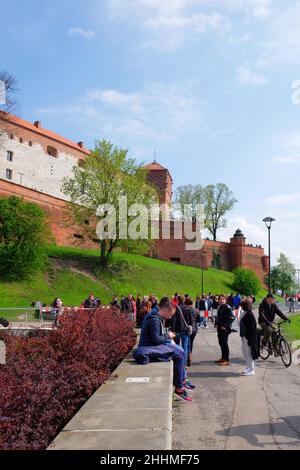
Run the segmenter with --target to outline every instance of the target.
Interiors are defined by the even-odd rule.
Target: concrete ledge
[[[145,366],[137,365],[130,354],[116,370],[108,381],[99,388],[65,427],[47,450],[170,450],[172,446],[172,408],[173,386],[173,362],[165,363],[151,363]],[[147,382],[137,382],[142,378],[147,379]],[[128,383],[127,379],[134,379]]]

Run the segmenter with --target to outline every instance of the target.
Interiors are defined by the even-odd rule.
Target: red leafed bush
[[[91,313],[86,311],[72,312],[61,316],[59,328],[48,333],[37,331],[30,337],[15,337],[5,332],[0,338],[5,341],[7,350],[7,365],[0,365],[0,450],[44,450],[58,433],[99,386],[106,380],[135,344],[136,337],[132,323],[122,314],[117,315],[110,309],[101,308]]]

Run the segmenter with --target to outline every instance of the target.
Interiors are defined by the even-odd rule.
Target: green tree
[[[0,276],[4,278],[17,280],[29,277],[36,269],[40,269],[44,264],[46,259],[44,248],[45,243],[49,240],[48,236],[49,230],[47,226],[45,214],[41,208],[34,204],[26,202],[22,199],[15,196],[7,198],[0,198]]]
[[[118,246],[126,247],[126,240],[120,231],[119,217],[120,213],[119,202],[120,196],[126,196],[128,208],[136,204],[142,204],[148,209],[154,202],[158,202],[157,194],[154,188],[147,183],[147,171],[136,163],[135,159],[129,158],[128,151],[114,146],[110,141],[97,141],[94,151],[86,158],[83,168],[77,166],[73,167],[73,176],[64,180],[62,190],[71,199],[70,212],[72,222],[76,224],[82,236],[100,244],[100,259],[99,263],[101,268],[107,267],[108,261],[114,249]],[[97,238],[96,226],[107,218],[107,212],[99,213],[99,207],[109,204],[115,208],[115,220],[116,232],[113,236],[107,227],[107,236],[101,239]],[[137,215],[127,214],[126,223],[128,227],[132,223]],[[148,239],[150,245],[149,232],[146,236],[142,233],[139,239],[134,242],[140,247],[139,241]],[[132,240],[128,240],[129,249],[132,249]]]
[[[295,282],[296,270],[295,266],[290,261],[284,253],[280,253],[279,257],[277,261],[277,265],[271,269],[271,287],[274,292],[280,291],[283,293],[287,293],[293,290]],[[269,277],[267,275],[266,281],[268,284]]]
[[[196,217],[197,213],[197,205],[203,205],[205,201],[205,188],[200,185],[194,185],[188,184],[190,185],[179,186],[176,191],[175,200],[176,204],[178,204],[180,208],[182,214],[186,216],[188,220],[192,220]],[[189,211],[187,212],[185,206],[189,206]]]
[[[233,282],[233,289],[239,292],[243,295],[256,295],[261,287],[260,281],[255,272],[249,269],[241,268],[236,268],[233,272],[234,279]]]
[[[217,231],[221,228],[225,228],[227,224],[226,218],[224,217],[234,206],[237,201],[233,196],[233,194],[226,185],[222,183],[219,183],[215,185],[210,185],[205,188],[205,201],[204,205],[205,215],[205,225],[213,237],[213,241],[217,239]]]

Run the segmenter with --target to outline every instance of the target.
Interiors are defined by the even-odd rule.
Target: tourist
[[[4,328],[8,328],[9,324],[9,321],[8,320],[4,318],[0,318],[0,325],[4,327]]]
[[[234,301],[233,303],[234,295],[232,292],[228,297],[227,301],[228,305],[232,308],[234,307]]]
[[[192,334],[193,321],[191,312],[184,303],[184,298],[180,296],[178,298],[178,304],[176,307],[176,311],[170,324],[171,329],[177,334],[175,340],[176,344],[181,345],[185,353],[185,364],[187,367],[189,352],[190,354],[190,337]]]
[[[163,298],[155,310],[148,313],[144,319],[138,348],[134,351],[133,355],[137,362],[142,363],[146,363],[152,360],[167,360],[171,358],[174,364],[174,377],[175,395],[187,401],[192,401],[186,390],[189,386],[186,376],[185,369],[185,354],[182,348],[174,343],[175,333],[170,331],[164,334],[163,329],[163,323],[172,319],[176,311],[176,307],[172,304],[169,298]]]
[[[136,299],[136,307],[137,317],[138,315],[138,314],[142,306],[141,296],[142,295],[138,293]]]
[[[200,314],[200,321],[199,326],[201,329],[203,324],[203,328],[207,329],[208,328],[207,324],[208,310],[208,301],[206,296],[204,295],[202,295],[200,301],[196,302],[196,308],[199,310]]]
[[[190,367],[192,363],[193,344],[198,332],[198,324],[200,321],[200,316],[199,311],[194,309],[193,306],[193,301],[190,299],[186,301],[186,307],[190,310],[192,317],[193,325],[192,334],[190,337],[190,352],[188,358],[187,366]]]
[[[212,306],[212,311],[214,326],[216,326],[217,311],[219,306],[219,298],[217,295],[213,297]]]
[[[226,302],[226,297],[223,295],[219,295],[219,302],[220,304],[217,313],[217,318],[216,320],[218,339],[221,350],[221,358],[215,362],[221,366],[226,366],[230,365],[229,357],[230,353],[228,343],[228,339],[231,332],[231,326],[235,318],[231,308]]]
[[[281,311],[276,304],[274,296],[272,294],[268,294],[259,307],[259,315],[258,322],[262,329],[263,336],[262,341],[262,345],[266,347],[270,341],[272,335],[274,330],[272,326],[276,315],[277,315],[284,320],[291,322]]]
[[[289,313],[294,313],[296,308],[296,297],[293,293],[289,298]]]
[[[259,350],[259,345],[256,320],[252,310],[253,305],[251,300],[244,300],[241,304],[240,327],[240,332],[242,352],[245,362],[246,366],[241,375],[248,376],[255,376],[254,365],[254,360],[258,359],[260,355]]]
[[[138,327],[142,328],[143,321],[146,315],[152,311],[152,304],[150,301],[146,301],[142,306],[138,313],[137,314],[137,323]]]
[[[95,308],[96,307],[95,298],[93,294],[91,293],[88,298],[84,301],[84,308],[87,309]]]

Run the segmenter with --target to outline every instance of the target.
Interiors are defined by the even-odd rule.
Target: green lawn
[[[291,343],[296,340],[300,340],[300,315],[290,316],[291,322],[291,324],[284,324],[283,327],[284,334],[287,340]]]
[[[55,297],[60,297],[65,305],[78,305],[92,292],[101,298],[104,303],[110,302],[113,294],[122,295],[127,293],[146,295],[154,293],[159,297],[172,294],[177,291],[184,294],[188,293],[194,297],[201,292],[201,269],[179,265],[138,255],[121,253],[116,252],[113,257],[109,272],[97,272],[98,250],[50,246],[46,249],[50,258],[49,268],[46,274],[38,273],[30,280],[16,283],[8,283],[0,281],[0,307],[29,307],[33,301],[39,300],[46,304],[50,304]],[[204,284],[205,292],[220,293],[228,294],[232,289],[232,274],[221,270],[210,269],[204,273]],[[83,274],[77,274],[71,271],[68,266],[63,266],[74,259],[86,271],[97,276],[98,280],[93,280]],[[262,289],[257,298],[261,298],[266,294]],[[16,318],[16,313],[5,315],[10,318]],[[55,260],[60,260],[60,267],[55,267]]]

